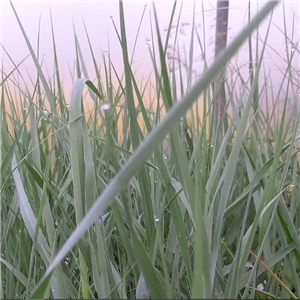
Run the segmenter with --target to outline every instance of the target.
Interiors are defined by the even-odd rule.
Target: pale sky
[[[37,44],[39,19],[41,19],[40,38],[40,52],[39,61],[44,60],[50,77],[54,74],[52,41],[49,11],[51,7],[60,70],[65,87],[71,89],[72,82],[69,71],[69,67],[73,70],[75,63],[75,53],[73,27],[73,22],[82,49],[83,55],[89,68],[90,76],[93,81],[95,75],[92,66],[92,62],[83,22],[85,22],[98,63],[102,70],[102,52],[108,50],[108,42],[110,45],[111,59],[121,75],[122,68],[121,48],[112,21],[116,24],[117,30],[119,30],[119,5],[117,1],[45,1],[12,1],[32,45],[36,52]],[[139,76],[148,76],[153,69],[146,40],[151,38],[150,23],[150,14],[152,14],[153,29],[155,29],[153,14],[152,1],[124,1],[125,20],[130,57],[141,17],[146,4],[146,12],[142,24],[134,56],[134,70],[138,69]],[[9,2],[1,0],[2,24],[1,43],[16,64],[30,54]],[[265,62],[267,68],[273,72],[272,76],[281,76],[278,66],[285,66],[282,59],[285,55],[285,44],[284,35],[279,31],[284,29],[283,14],[283,5],[279,4],[274,12],[273,21],[275,25],[271,28]],[[230,1],[228,43],[239,33],[247,22],[247,9],[248,1]],[[180,44],[182,55],[188,55],[194,1],[183,1],[180,25]],[[204,7],[206,50],[210,59],[213,59],[215,11],[215,1],[203,1]],[[299,1],[285,1],[287,35],[295,43],[299,43]],[[164,39],[174,1],[155,1],[161,33]],[[195,1],[196,25],[202,38],[203,23],[202,18],[202,1]],[[34,79],[36,71],[31,56],[19,67],[22,74],[28,72]],[[5,74],[9,73],[13,66],[6,54],[2,52],[1,58]],[[238,61],[240,65],[247,63],[248,53],[246,43],[239,52]],[[195,42],[194,59],[201,65],[199,45]],[[252,15],[256,14],[256,9],[263,5],[262,1],[258,2],[252,1]],[[268,23],[267,19],[258,31],[263,39]],[[181,4],[178,0],[175,19],[172,25],[176,25]],[[299,51],[294,61],[299,72]]]

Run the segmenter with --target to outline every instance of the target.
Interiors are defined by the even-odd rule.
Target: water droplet
[[[19,233],[20,235],[22,231],[21,230],[20,228],[18,232],[19,232]]]
[[[260,283],[257,287],[257,289],[263,291],[264,289],[264,288],[263,284]]]
[[[147,39],[146,42],[147,46],[150,46],[152,43],[153,42],[149,39]]]
[[[42,271],[44,268],[44,266],[41,265],[40,268]]]
[[[102,108],[100,109],[106,110],[110,109],[111,105],[108,101],[104,100],[106,101],[103,101],[100,107]]]
[[[155,222],[159,222],[159,218],[155,216],[155,220],[154,218]]]
[[[291,50],[292,53],[295,52],[296,48],[294,47],[292,47]]]
[[[55,292],[55,290],[53,289],[50,290],[53,292]]]
[[[69,104],[66,104],[66,108],[69,108]]]
[[[58,220],[55,220],[55,221],[54,225],[57,226],[58,226]]]
[[[46,110],[44,110],[43,113],[45,117],[48,117],[49,116],[49,112]]]
[[[289,185],[292,187],[296,186],[295,185],[295,183],[293,182]]]
[[[44,245],[41,245],[41,248],[44,248]]]
[[[213,148],[213,144],[210,144],[210,147]]]
[[[168,157],[165,155],[162,157],[166,160]]]

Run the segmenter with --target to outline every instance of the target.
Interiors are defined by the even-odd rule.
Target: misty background
[[[103,60],[109,58],[120,75],[123,70],[123,65],[121,48],[116,31],[119,30],[119,1],[101,2],[82,2],[68,1],[60,2],[48,1],[30,2],[26,1],[20,2],[13,1],[14,6],[21,21],[31,44],[37,54],[39,40],[39,62],[50,79],[55,75],[50,14],[52,14],[54,33],[58,56],[58,62],[62,83],[67,101],[70,96],[75,77],[76,56],[74,42],[74,29],[78,38],[91,80],[95,79],[95,74],[85,30],[86,27],[100,70],[103,71]],[[173,25],[176,27],[179,15],[179,48],[175,50],[172,44],[175,31],[171,33],[167,56],[180,56],[179,62],[184,68],[189,59],[192,25],[192,16],[195,11],[195,28],[205,49],[206,57],[202,55],[198,43],[194,41],[193,70],[195,74],[195,80],[200,77],[204,66],[204,58],[210,65],[214,56],[214,48],[216,9],[216,1],[178,1]],[[287,52],[294,55],[292,67],[295,77],[299,78],[299,1],[283,1],[274,11],[263,64],[266,73],[272,81],[273,93],[277,92],[283,78],[287,63]],[[142,84],[154,72],[149,52],[152,41],[151,36],[151,27],[154,21],[152,1],[124,1],[125,19],[129,56],[133,55],[133,69]],[[7,75],[23,60],[17,71],[10,76],[10,80],[33,89],[37,74],[34,64],[12,9],[9,1],[1,1],[2,16],[1,57],[3,73]],[[229,1],[228,35],[227,44],[237,35],[248,22],[248,1]],[[162,38],[166,38],[166,33],[173,7],[175,1],[155,1],[154,4],[157,12]],[[237,69],[248,78],[248,43],[245,43],[231,61],[231,67],[233,71]],[[270,15],[258,29],[259,50],[259,54],[262,47],[269,21]],[[252,17],[264,5],[263,1],[259,2],[251,1],[251,13]],[[292,93],[289,97],[292,100],[299,97],[299,79]],[[253,51],[256,50],[257,31],[252,36]],[[288,48],[286,48],[284,23],[286,24],[287,42]],[[154,44],[156,36],[154,32]],[[135,44],[135,50],[132,54]]]

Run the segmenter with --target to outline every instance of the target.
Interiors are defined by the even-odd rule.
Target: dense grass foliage
[[[104,76],[98,69],[98,54],[93,49],[86,29],[90,53],[82,53],[81,41],[74,31],[76,56],[76,80],[73,86],[71,100],[67,101],[60,77],[53,25],[52,30],[55,76],[48,79],[40,63],[39,51],[35,52],[13,6],[14,11],[37,71],[37,78],[33,90],[16,62],[12,73],[2,72],[1,123],[1,298],[261,298],[298,298],[300,293],[300,222],[298,142],[299,114],[297,107],[299,88],[293,61],[295,53],[285,27],[283,31],[287,49],[282,80],[274,93],[271,79],[263,66],[269,30],[273,25],[271,12],[278,2],[271,0],[249,23],[230,45],[208,66],[205,49],[193,20],[188,61],[185,66],[177,62],[175,54],[167,60],[169,36],[172,26],[179,26],[180,19],[175,19],[176,3],[171,15],[166,40],[162,40],[155,11],[151,30],[153,36],[148,48],[154,71],[154,79],[140,84],[132,68],[132,60],[128,48],[124,7],[120,1],[120,28],[116,28],[120,43],[124,72],[118,75],[108,52],[103,55]],[[212,111],[214,100],[212,81],[225,64],[227,69],[226,75],[225,114],[215,117]],[[230,60],[241,45],[248,41],[250,62],[247,76],[234,67]],[[195,48],[205,60],[201,78],[197,81],[192,67]],[[257,26],[268,16],[270,20],[267,32],[259,44]],[[97,77],[92,82],[85,61],[86,55],[91,55]],[[84,103],[88,96],[94,101],[88,110]],[[253,32],[257,38],[255,47],[250,43]],[[17,105],[16,97],[21,100],[22,106]],[[18,73],[19,82],[12,76]],[[112,82],[116,77],[118,84]]]

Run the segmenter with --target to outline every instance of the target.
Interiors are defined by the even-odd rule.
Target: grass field
[[[205,66],[200,80],[195,80],[191,58],[186,69],[179,64],[177,71],[170,72],[170,59],[167,63],[167,46],[171,27],[179,21],[175,20],[176,2],[171,17],[166,40],[161,39],[158,18],[153,18],[153,37],[148,49],[154,72],[154,80],[140,85],[133,71],[126,38],[126,15],[120,2],[120,28],[116,28],[123,55],[124,73],[117,74],[109,52],[102,56],[105,76],[100,76],[98,55],[90,44],[90,53],[82,53],[80,40],[75,35],[76,65],[76,77],[70,102],[66,100],[64,88],[61,83],[54,33],[53,44],[55,75],[52,79],[47,77],[40,64],[41,59],[33,49],[15,10],[15,14],[37,71],[37,80],[33,82],[34,89],[26,85],[25,74],[19,73],[19,81],[12,81],[12,75],[20,72],[18,63],[10,74],[2,73],[1,89],[1,298],[115,298],[298,298],[300,294],[300,264],[299,137],[299,113],[297,104],[300,88],[293,60],[298,48],[293,48],[284,26],[283,32],[286,42],[286,66],[276,94],[272,89],[272,79],[263,68],[265,50],[268,44],[268,28],[261,47],[254,51],[255,45],[249,46],[249,69],[246,77],[236,69],[232,71],[230,61],[241,45],[257,35],[256,28],[266,17],[270,18],[269,28],[273,26],[270,12],[277,5],[277,1],[270,1],[258,13],[212,64],[206,65],[206,55],[198,32],[191,30],[191,39],[202,52]],[[213,115],[214,96],[210,85],[224,64],[227,68],[225,86],[225,113],[218,116]],[[91,82],[84,55],[91,55],[97,78]],[[84,104],[87,90],[94,103],[88,110]],[[194,51],[192,45],[188,50],[192,59]],[[22,106],[17,105],[16,97],[21,100]],[[113,77],[118,79],[118,84],[112,83]]]

